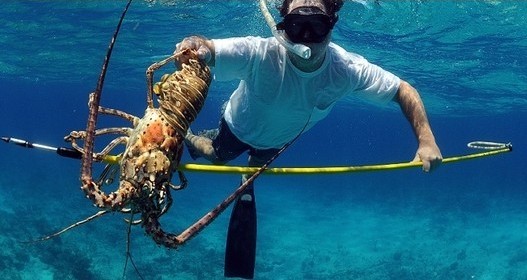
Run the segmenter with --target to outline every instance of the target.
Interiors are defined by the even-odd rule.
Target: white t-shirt
[[[369,62],[361,56],[347,51],[333,43],[329,44],[324,62],[318,70],[309,73],[303,72],[293,65],[286,54],[286,50],[274,38],[244,37],[213,40],[215,47],[215,64],[214,71],[215,79],[222,81],[238,79],[242,81],[231,96],[225,109],[224,118],[231,131],[241,141],[257,149],[279,148],[296,137],[309,120],[305,131],[327,116],[338,99],[348,94],[354,94],[364,98],[383,103],[390,102],[400,86],[400,78]]]

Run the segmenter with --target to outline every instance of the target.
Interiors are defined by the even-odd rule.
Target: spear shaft
[[[29,148],[33,148],[48,151],[55,152],[59,155],[65,157],[77,159],[82,159],[82,153],[76,150],[70,148],[62,147],[54,147],[46,145],[35,143],[20,139],[11,137],[1,137],[1,141],[2,140],[7,143],[11,143],[22,147]]]

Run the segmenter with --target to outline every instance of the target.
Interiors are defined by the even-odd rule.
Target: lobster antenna
[[[89,102],[89,112],[86,133],[86,137],[84,141],[84,152],[81,165],[81,181],[91,181],[92,173],[93,154],[94,146],[95,130],[97,121],[99,104],[100,104],[101,94],[108,65],[110,59],[114,44],[127,11],[132,1],[133,0],[129,0],[123,11],[115,31],[110,42],[102,67],[95,91],[90,95]]]

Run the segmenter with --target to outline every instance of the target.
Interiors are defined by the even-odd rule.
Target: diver
[[[345,96],[353,95],[382,104],[392,101],[397,102],[413,129],[418,145],[414,160],[423,162],[423,171],[430,172],[440,165],[442,156],[428,121],[424,105],[417,90],[404,80],[374,64],[357,54],[347,51],[331,41],[331,33],[338,20],[338,12],[343,5],[343,0],[286,0],[278,7],[282,20],[275,27],[274,37],[264,38],[250,36],[237,38],[209,39],[199,36],[193,36],[183,39],[176,47],[176,51],[187,48],[194,49],[212,67],[217,80],[241,80],[226,104],[217,129],[196,135],[189,130],[185,138],[185,142],[193,158],[202,157],[214,163],[223,164],[248,151],[250,166],[262,166],[283,146],[327,116],[337,101]],[[256,246],[256,211],[254,189],[252,185],[235,203],[231,217],[228,233],[225,260],[225,277],[253,278]],[[306,56],[295,51],[295,47],[303,46],[309,50]]]

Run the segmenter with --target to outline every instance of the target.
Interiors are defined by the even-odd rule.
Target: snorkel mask
[[[316,7],[300,7],[295,9],[285,16],[282,22],[278,23],[275,27],[279,30],[283,30],[286,33],[288,38],[294,43],[320,43],[324,41],[333,27],[335,23],[334,17],[331,17],[325,13],[320,9]]]
[[[260,0],[259,3],[260,9],[267,23],[271,30],[273,35],[277,40],[281,44],[287,49],[291,52],[305,59],[309,59],[311,56],[311,49],[305,45],[291,42],[284,37],[285,30],[281,29],[279,30],[273,18],[268,9],[266,0]]]

